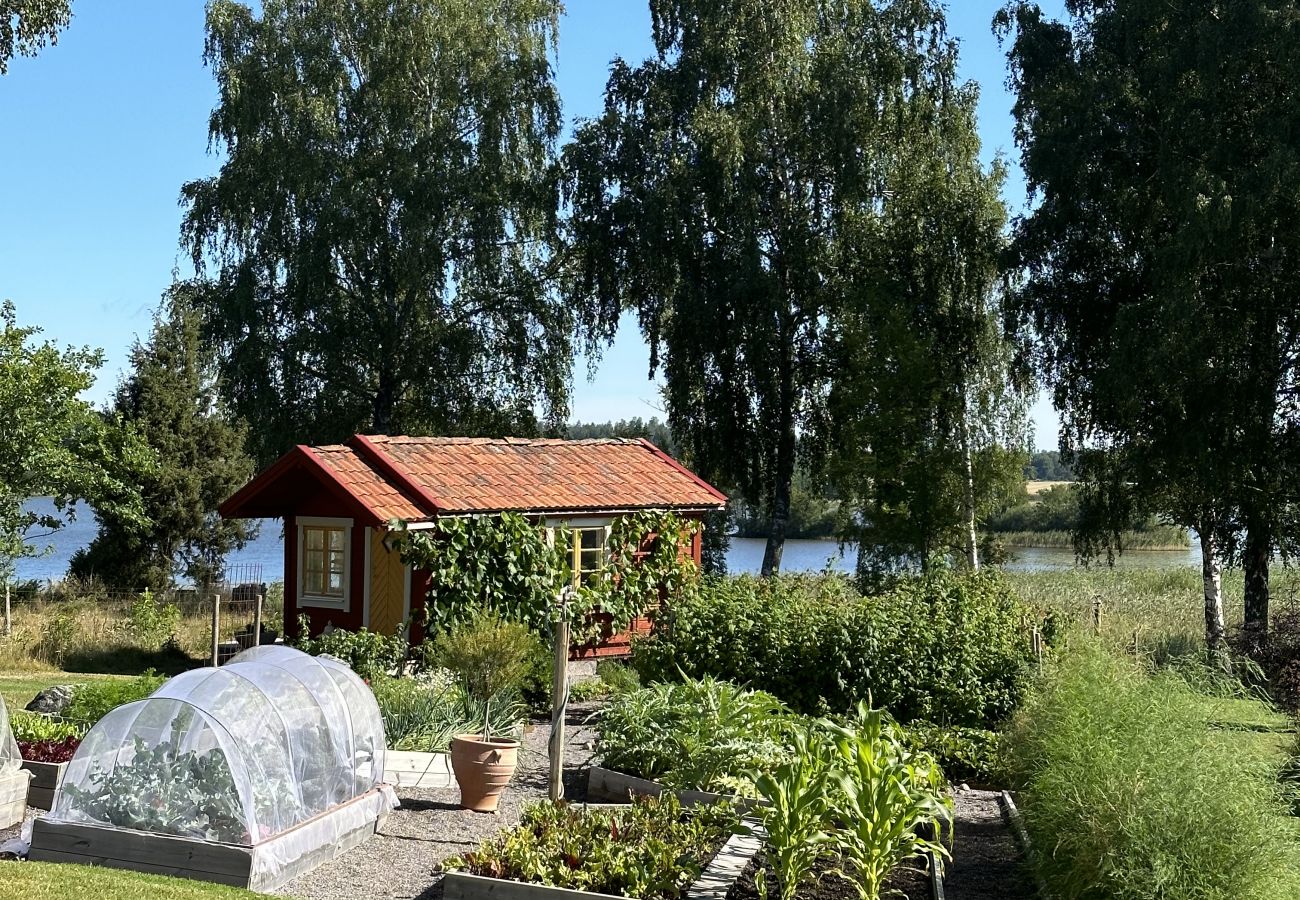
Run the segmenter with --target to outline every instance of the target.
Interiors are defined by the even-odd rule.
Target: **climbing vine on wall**
[[[572,583],[570,532],[564,528],[548,529],[517,513],[438,518],[421,531],[408,530],[403,522],[391,522],[402,561],[429,572],[430,584],[424,614],[430,631],[438,631],[469,618],[475,610],[486,607],[511,620],[523,622],[538,631],[547,632],[556,614],[555,601],[563,587]],[[589,574],[571,596],[568,611],[573,641],[582,643],[606,637],[606,628],[595,614],[606,613],[618,629],[665,597],[671,598],[693,588],[698,570],[686,549],[696,526],[665,510],[645,510],[618,517],[612,522],[607,541],[608,559],[598,574]]]

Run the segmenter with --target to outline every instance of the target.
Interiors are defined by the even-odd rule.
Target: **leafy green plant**
[[[151,669],[132,679],[116,679],[76,684],[70,703],[64,713],[66,719],[87,727],[97,722],[111,710],[121,705],[147,697],[160,687],[166,679]]]
[[[156,650],[175,640],[181,619],[180,609],[174,603],[161,603],[150,590],[146,589],[138,595],[132,604],[129,612],[128,631],[132,639],[143,649]]]
[[[74,615],[65,611],[57,614],[46,621],[42,628],[38,651],[41,657],[56,666],[62,667],[68,655],[75,647],[80,637],[80,626]]]
[[[675,599],[666,615],[658,617],[652,636],[633,643],[633,663],[644,682],[710,675],[725,677],[768,691],[801,713],[846,712],[870,697],[900,721],[924,720],[974,728],[992,728],[1016,709],[1033,672],[1030,629],[1035,616],[997,572],[960,574],[941,568],[928,577],[905,579],[889,592],[873,596],[859,595],[848,578],[842,576],[707,577],[699,589]]]
[[[206,840],[245,844],[252,842],[242,818],[240,803],[234,780],[224,754],[216,749],[205,752],[182,751],[166,740],[148,748],[142,738],[136,736],[131,761],[115,765],[111,770],[94,769],[89,776],[89,787],[65,782],[61,790],[70,796],[75,809],[93,820],[116,826],[155,833],[198,837]]]
[[[837,751],[836,773],[838,782],[833,813],[839,824],[834,839],[841,862],[841,872],[852,882],[862,900],[878,900],[885,880],[894,868],[929,851],[938,859],[950,857],[943,843],[943,829],[952,823],[952,799],[945,794],[943,774],[930,756],[909,749],[883,711],[860,705],[851,724],[824,723]]]
[[[621,662],[613,660],[600,660],[597,665],[597,677],[574,682],[569,685],[570,699],[580,702],[608,697],[633,691],[640,687],[640,682],[635,670]]]
[[[945,726],[919,720],[915,720],[902,729],[900,736],[914,750],[927,753],[935,759],[949,782],[975,781],[986,784],[1003,783],[1005,768],[1003,760],[1003,743],[1001,735],[997,731],[959,726]]]
[[[754,794],[753,773],[769,769],[783,759],[792,719],[787,709],[773,696],[709,677],[653,685],[616,697],[602,714],[598,750],[606,766],[660,782],[674,788]]]
[[[436,638],[433,648],[433,658],[458,678],[469,698],[481,705],[482,711],[481,723],[484,740],[490,740],[492,732],[492,708],[494,703],[518,692],[529,670],[530,658],[539,640],[522,624],[506,621],[488,612],[480,612],[465,624],[451,629]]]
[[[1035,863],[1052,894],[1064,900],[1161,898],[1278,900],[1295,896],[1299,880],[1285,801],[1275,779],[1283,759],[1269,735],[1210,727],[1227,709],[1265,719],[1278,718],[1260,702],[1241,699],[1225,700],[1200,694],[1175,672],[1148,670],[1134,660],[1107,650],[1101,639],[1075,636],[1050,664],[1040,685],[1031,693],[1010,727],[1008,760],[1021,791],[1020,804],[1029,834],[1037,846],[1051,850],[1037,855]]]
[[[653,900],[677,900],[700,873],[718,847],[737,826],[736,812],[727,804],[683,810],[676,798],[667,794],[661,798],[638,798],[629,806],[613,809],[579,808],[562,804],[540,803],[524,809],[521,825],[485,842],[477,851],[445,861],[442,869],[572,889]]]
[[[483,710],[445,670],[437,670],[417,678],[375,677],[370,684],[383,718],[388,746],[393,749],[432,752],[446,751],[454,735],[474,731],[482,727]],[[526,712],[521,703],[507,700],[494,702],[490,708],[492,734],[506,735],[517,729]]]
[[[828,850],[832,842],[831,821],[834,813],[833,798],[833,779],[838,761],[835,746],[826,739],[824,732],[801,725],[791,732],[791,752],[785,760],[770,771],[759,774],[755,780],[756,794],[767,803],[758,809],[766,835],[766,858],[776,877],[779,900],[792,900],[798,887],[812,871],[817,862]],[[765,871],[760,868],[755,877],[760,898],[766,900],[768,893]]]
[[[407,641],[400,635],[388,636],[363,628],[357,631],[334,629],[314,637],[309,635],[308,620],[300,615],[296,647],[312,655],[328,654],[344,661],[361,677],[368,678],[395,673],[403,666],[408,650]]]
[[[10,724],[15,740],[21,743],[26,742],[60,741],[70,737],[80,738],[88,727],[84,724],[52,718],[52,717],[22,710],[15,710],[10,713]]]

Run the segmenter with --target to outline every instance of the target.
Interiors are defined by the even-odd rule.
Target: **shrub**
[[[141,675],[130,679],[114,679],[78,684],[75,688],[71,701],[64,713],[65,719],[88,726],[93,725],[115,707],[150,696],[166,679],[149,669]]]
[[[869,698],[904,722],[916,719],[979,728],[994,726],[1014,710],[1027,684],[1031,656],[1029,626],[1032,616],[996,571],[962,575],[941,569],[928,577],[905,580],[887,594],[865,597],[856,592],[847,578],[838,576],[725,577],[708,579],[697,593],[681,598],[667,615],[661,616],[651,637],[634,643],[633,663],[644,682],[705,675],[725,677],[770,692],[800,712],[848,711]]]
[[[80,627],[74,615],[65,611],[57,614],[45,622],[41,630],[41,637],[38,649],[39,655],[46,661],[58,667],[62,667],[69,653],[75,648],[80,636]]]
[[[726,803],[684,812],[674,795],[657,798],[636,798],[630,806],[613,809],[583,809],[562,804],[541,803],[525,808],[520,826],[485,842],[477,851],[443,862],[444,871],[464,870],[473,874],[647,900],[676,900],[698,878],[709,859],[737,824],[734,810]]]
[[[954,726],[942,726],[916,719],[902,731],[902,738],[912,749],[929,754],[939,765],[948,781],[955,783],[970,781],[986,784],[1003,784],[1005,769],[1002,756],[1002,737],[993,730]]]
[[[519,692],[529,671],[539,640],[522,624],[505,621],[488,612],[478,612],[465,624],[457,626],[435,638],[431,657],[459,679],[468,697],[481,705],[484,741],[491,739],[492,705]]]
[[[308,624],[305,616],[299,616],[299,638],[295,644],[298,648],[312,655],[328,654],[344,661],[361,677],[369,679],[386,674],[397,673],[403,666],[408,650],[407,640],[400,635],[388,636],[363,628],[356,632],[343,629],[334,629],[314,637],[309,637]]]
[[[658,781],[678,789],[753,793],[753,771],[770,768],[783,758],[792,720],[786,708],[770,694],[745,689],[707,676],[699,680],[687,678],[680,682],[655,684],[617,697],[602,714],[597,750],[608,767]]]
[[[1104,650],[1094,641],[1077,641],[1056,662],[1013,720],[1008,761],[1024,790],[1022,801],[1027,828],[1038,848],[1037,867],[1054,895],[1065,900],[1080,898],[1223,900],[1248,897],[1258,900],[1294,896],[1296,875],[1287,840],[1286,808],[1276,782],[1277,764],[1261,764],[1244,755],[1240,735],[1210,730],[1207,721],[1218,702],[1196,692],[1173,671],[1150,674],[1135,663]]]
[[[133,640],[142,648],[148,650],[157,650],[175,640],[181,617],[181,611],[174,603],[160,603],[147,588],[133,601],[129,614],[128,632]]]

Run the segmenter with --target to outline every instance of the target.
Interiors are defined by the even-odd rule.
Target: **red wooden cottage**
[[[218,510],[226,518],[281,518],[285,525],[285,623],[291,634],[300,613],[306,614],[314,634],[330,623],[336,627],[394,634],[427,592],[428,576],[403,564],[386,539],[393,519],[415,524],[443,516],[516,511],[547,525],[565,525],[571,528],[575,578],[600,566],[610,522],[620,514],[642,509],[671,509],[684,518],[699,518],[725,505],[726,497],[648,441],[623,439],[567,440],[542,439],[432,438],[357,435],[345,444],[294,448],[223,503]],[[627,635],[621,635],[594,651],[602,656],[626,651]],[[688,551],[699,563],[700,541],[698,531]],[[422,638],[417,625],[412,630],[412,642]]]

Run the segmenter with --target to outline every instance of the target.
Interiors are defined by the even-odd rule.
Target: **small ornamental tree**
[[[510,692],[519,690],[531,667],[537,638],[523,624],[507,621],[487,610],[479,610],[465,624],[443,633],[435,642],[433,656],[438,663],[460,679],[467,694],[483,705],[483,741],[491,741],[491,705],[497,700]]]

